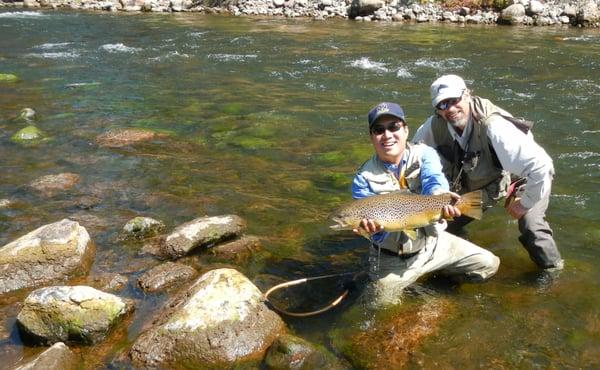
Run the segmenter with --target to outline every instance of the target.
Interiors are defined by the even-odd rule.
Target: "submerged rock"
[[[194,278],[197,274],[195,269],[187,265],[171,262],[166,262],[166,263],[156,266],[143,274],[138,279],[138,284],[143,291],[148,292],[154,292],[167,289],[184,283]]]
[[[412,356],[426,339],[436,333],[440,325],[451,309],[450,302],[444,299],[435,299],[424,303],[403,304],[392,309],[378,313],[375,319],[371,319],[366,322],[358,323],[354,319],[350,325],[344,325],[336,332],[334,340],[335,344],[355,367],[367,369],[398,369],[407,367]]]
[[[89,284],[98,289],[108,292],[116,292],[121,290],[128,284],[128,280],[127,276],[115,273],[105,273],[100,275],[92,277],[88,277]]]
[[[32,120],[35,119],[36,113],[32,108],[23,108],[20,112],[17,118],[17,120],[27,121],[27,122]]]
[[[187,290],[180,300],[173,305],[171,310],[160,317],[153,327],[141,334],[132,347],[129,353],[135,367],[150,367],[169,368],[179,363],[191,368],[211,368],[228,367],[236,363],[261,359],[276,337],[280,335],[284,329],[284,323],[277,314],[267,308],[264,302],[264,295],[245,276],[233,269],[217,269],[205,273]]]
[[[20,130],[11,137],[11,140],[16,143],[24,144],[31,143],[37,143],[45,138],[43,132],[33,125],[30,125]]]
[[[0,294],[24,288],[33,287],[64,279],[75,275],[87,273],[94,254],[94,247],[86,229],[74,221],[64,219],[58,222],[43,226],[0,248]]]
[[[57,342],[34,359],[21,366],[16,367],[14,370],[46,370],[50,369],[73,370],[78,368],[78,358],[63,342]]]
[[[342,365],[336,357],[323,348],[318,347],[303,339],[292,335],[286,334],[277,338],[269,349],[265,358],[265,363],[268,369],[273,370],[300,370],[323,369],[345,369],[346,367]]]
[[[165,226],[163,222],[147,217],[136,217],[131,220],[123,227],[123,231],[126,237],[135,238],[140,239],[157,235],[164,230]]]
[[[54,286],[35,290],[25,300],[22,309],[16,318],[21,332],[26,340],[35,343],[49,344],[61,341],[88,344],[92,344],[102,341],[106,336],[111,328],[126,314],[133,310],[132,302],[87,286]]]
[[[188,254],[195,248],[203,246],[209,246],[227,239],[241,234],[244,230],[246,226],[245,221],[238,216],[234,215],[223,215],[225,216],[204,217],[198,218],[179,226],[170,234],[166,237],[163,247],[163,254],[173,259],[181,257]]]
[[[0,73],[0,82],[16,82],[18,79],[19,78],[15,75],[14,74]]]
[[[108,147],[121,147],[130,145],[151,140],[158,136],[158,134],[152,131],[140,129],[133,129],[119,129],[111,130],[100,135],[96,138],[96,142],[101,146]]]
[[[80,180],[80,176],[76,174],[72,173],[60,173],[62,174],[51,175],[47,175],[39,178],[30,183],[29,186],[40,193],[45,196],[53,196],[61,192],[69,189],[76,185]]]
[[[239,238],[230,242],[220,244],[210,249],[211,253],[217,256],[239,262],[251,256],[252,254],[260,249],[260,242],[257,236],[244,235]]]

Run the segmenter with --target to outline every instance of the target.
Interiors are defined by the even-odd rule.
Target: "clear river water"
[[[600,106],[600,29],[359,23],[340,20],[317,21],[180,14],[129,14],[3,10],[0,14],[0,72],[18,75],[18,82],[0,82],[0,199],[10,199],[12,206],[0,208],[0,246],[40,226],[69,216],[87,227],[98,249],[90,274],[122,273],[130,282],[119,294],[136,300],[136,312],[106,342],[96,347],[74,348],[83,355],[85,368],[104,367],[136,338],[150,314],[160,308],[168,296],[141,294],[134,281],[141,273],[158,262],[135,245],[122,244],[116,236],[127,221],[140,214],[165,221],[168,229],[202,215],[238,214],[248,221],[248,233],[260,237],[263,249],[244,261],[225,261],[199,254],[193,262],[200,270],[233,265],[263,289],[284,280],[366,268],[368,242],[353,235],[329,231],[328,213],[350,198],[349,185],[355,170],[371,153],[366,124],[366,111],[380,101],[396,101],[405,108],[410,129],[414,131],[432,111],[427,88],[436,77],[447,72],[464,76],[476,95],[485,96],[512,113],[535,121],[534,136],[553,158],[556,171],[548,217],[567,266],[557,279],[549,282],[540,275],[517,240],[517,225],[498,207],[486,213],[484,220],[467,226],[465,237],[501,257],[500,272],[485,284],[450,285],[434,278],[417,283],[433,299],[443,299],[451,309],[437,321],[437,331],[423,340],[405,366],[409,368],[600,368],[600,124],[597,111]],[[355,331],[344,315],[355,315],[354,296],[340,306],[314,319],[285,319],[291,331],[347,359],[347,349],[338,344]],[[9,366],[42,350],[21,344],[14,319],[27,292],[6,296],[0,303],[0,363]],[[95,137],[118,128],[144,128],[163,134],[156,140],[119,149],[100,147]],[[26,185],[44,175],[72,172],[82,177],[76,187],[51,197],[39,197]],[[14,144],[9,138],[26,124],[14,119],[25,106],[37,110],[36,124],[49,139],[34,146]],[[340,293],[340,286],[330,281],[290,294],[289,302],[308,300],[316,307]],[[418,311],[423,294],[407,294],[406,304]],[[366,360],[349,362],[351,368],[377,367]]]

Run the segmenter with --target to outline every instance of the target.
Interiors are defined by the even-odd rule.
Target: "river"
[[[500,271],[488,283],[450,287],[435,281],[419,283],[452,303],[453,313],[442,319],[439,330],[418,347],[417,362],[409,362],[408,367],[477,368],[600,368],[600,194],[600,124],[597,111],[600,104],[600,30],[554,27],[518,27],[359,23],[340,20],[317,21],[180,14],[128,14],[13,10],[0,12],[0,72],[18,75],[20,81],[0,84],[0,198],[13,200],[15,206],[0,208],[0,246],[44,224],[70,216],[87,227],[98,248],[92,274],[115,272],[125,274],[130,282],[120,294],[137,300],[137,312],[116,337],[96,350],[81,348],[87,367],[104,367],[116,352],[136,338],[147,317],[165,301],[165,295],[145,296],[135,288],[135,277],[157,261],[141,253],[139,246],[122,245],[115,237],[126,222],[138,214],[163,220],[169,229],[201,215],[237,214],[248,220],[249,232],[262,238],[263,250],[237,267],[264,289],[274,278],[289,279],[365,268],[368,243],[351,235],[331,233],[327,216],[335,207],[350,199],[349,185],[355,169],[371,154],[366,121],[367,110],[380,101],[395,101],[404,106],[412,133],[431,112],[427,87],[441,73],[461,74],[476,94],[487,98],[514,114],[535,120],[534,136],[553,158],[556,171],[548,217],[567,267],[551,285],[543,281],[519,243],[517,225],[499,208],[487,212],[483,221],[468,225],[466,237],[501,257]],[[0,303],[0,362],[9,365],[40,350],[22,345],[14,325],[23,293]],[[339,352],[331,336],[352,300],[316,319],[288,320],[288,326],[301,336]],[[146,128],[165,134],[164,139],[116,150],[97,146],[94,138],[108,130],[127,127]],[[50,198],[40,198],[25,185],[43,175],[74,172],[82,177],[76,188]],[[51,139],[34,146],[18,146],[9,139],[24,124],[13,119],[24,106],[37,110],[36,125]],[[207,258],[198,259],[202,269],[225,263]],[[330,285],[322,293],[324,301],[340,293]]]

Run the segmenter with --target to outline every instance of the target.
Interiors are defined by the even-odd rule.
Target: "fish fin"
[[[415,240],[417,238],[417,234],[416,230],[412,229],[407,229],[402,231],[412,240]]]
[[[460,200],[456,203],[456,207],[460,210],[462,214],[478,220],[482,218],[482,190],[478,190],[461,195]]]

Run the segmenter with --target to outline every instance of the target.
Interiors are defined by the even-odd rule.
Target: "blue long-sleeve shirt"
[[[431,195],[439,191],[449,191],[449,184],[442,171],[442,166],[438,155],[434,149],[429,147],[424,147],[421,153],[420,162],[420,168],[421,194],[426,195]],[[368,182],[359,172],[354,177],[352,184],[352,198],[359,199],[370,196],[375,195]],[[400,169],[406,165],[408,151],[405,151],[402,159],[399,165],[384,163],[385,168],[399,178]],[[388,233],[384,231],[372,235],[373,241],[377,243],[381,243],[387,237]]]

